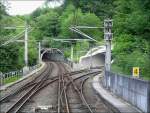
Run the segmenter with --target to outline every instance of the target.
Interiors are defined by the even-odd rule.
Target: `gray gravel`
[[[93,89],[92,84],[93,77],[90,77],[90,79],[88,79],[84,85],[84,92],[83,90],[86,100],[87,98],[87,103],[89,103],[91,107],[92,108],[93,108],[94,113],[110,113],[109,109],[107,107],[103,102],[103,100],[101,100]]]
[[[44,111],[52,111],[48,113],[56,113],[57,109],[57,100],[58,86],[58,82],[54,82],[43,89],[31,99],[28,101],[22,109],[22,113],[35,113],[33,112],[37,111],[37,113],[44,113]],[[91,107],[94,113],[99,113],[110,112],[103,102],[96,94],[93,90],[92,85],[92,77],[85,83],[84,90],[85,98],[86,98],[88,103]],[[67,90],[67,94],[69,102],[69,106],[71,111],[71,113],[89,113],[89,111],[85,105],[81,100],[78,95],[75,91],[72,85],[70,85]],[[2,95],[5,95],[17,89],[18,88],[22,87],[22,86],[30,81],[32,81],[37,75],[33,75],[35,76],[30,77],[27,79],[17,84],[16,84],[8,89],[7,90],[7,91],[2,92]],[[24,92],[23,92],[18,95],[14,96],[14,98],[7,102],[1,105],[1,112],[4,111],[14,103]],[[52,77],[58,76],[59,73],[60,75],[60,71],[58,67],[55,63],[53,63],[54,67],[49,78]],[[79,88],[82,80],[82,79],[76,81],[76,83]],[[39,108],[43,108],[43,112],[38,112]],[[70,67],[66,66],[67,70],[69,71],[71,70]],[[80,76],[82,74],[78,74],[74,77]]]
[[[43,89],[31,99],[31,101],[26,104],[22,110],[24,112],[34,112],[35,110],[36,109],[43,106],[44,108],[44,106],[51,107],[56,105],[57,99],[57,85],[58,83],[56,82],[51,84],[50,85]],[[54,64],[54,70],[52,70],[52,72],[50,76],[50,77],[54,77],[57,76],[59,71],[57,66],[58,65]]]

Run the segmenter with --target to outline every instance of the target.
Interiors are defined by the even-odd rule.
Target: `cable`
[[[22,36],[22,35],[25,31],[24,29],[24,31],[20,33],[11,39],[3,43],[0,47],[3,46],[4,46],[14,41],[16,38],[19,39],[20,38],[20,35]],[[18,38],[16,37],[19,37],[19,38]]]
[[[0,46],[1,47],[9,44],[10,43],[11,43],[21,38],[24,34],[22,34],[26,31],[24,29],[23,31],[11,39],[5,42],[1,45]],[[29,33],[34,29],[31,29],[27,32]]]
[[[78,33],[83,36],[87,37],[87,38],[96,42],[98,42],[98,41],[92,38],[83,32],[79,30],[74,27],[70,27],[72,28],[68,28],[71,30],[77,33]]]

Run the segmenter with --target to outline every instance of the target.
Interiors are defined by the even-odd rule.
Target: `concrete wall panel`
[[[106,72],[105,75],[106,75],[105,79],[106,77],[106,82],[109,82],[108,81],[109,75],[111,79],[110,83],[111,82],[109,87],[108,83],[106,83],[106,86],[104,87],[107,87],[117,95],[130,103],[140,109],[144,112],[150,112],[150,101],[149,103],[150,96],[150,92],[149,92],[150,90],[149,85],[150,87],[150,82],[134,78],[127,77],[115,74],[110,72]]]
[[[95,67],[100,66],[104,66],[105,61],[105,57],[104,54],[98,53],[100,54],[97,54],[91,57],[92,56],[86,57],[81,59],[80,64],[83,66],[81,67],[89,68],[90,66]]]

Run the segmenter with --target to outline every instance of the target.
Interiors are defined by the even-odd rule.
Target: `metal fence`
[[[23,75],[23,71],[21,70],[17,70],[19,71],[15,71],[4,73],[0,73],[0,85],[3,85],[7,83],[5,82],[9,79],[15,78],[13,77],[19,78]]]
[[[122,98],[138,108],[144,112],[150,112],[150,81],[146,81],[135,78],[129,77],[124,76],[110,72],[105,72],[105,76],[104,79],[105,79],[103,84],[107,89],[111,91],[116,95]]]
[[[5,73],[1,73],[0,71],[0,86],[5,85],[7,80],[13,78],[14,77],[19,78],[23,76],[24,76],[23,69],[21,70],[13,71]],[[36,65],[34,66],[28,67],[29,69],[27,73],[26,72],[26,76],[28,74],[39,67],[41,65]]]

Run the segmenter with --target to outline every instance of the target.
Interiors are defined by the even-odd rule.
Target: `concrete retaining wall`
[[[89,68],[90,66],[95,67],[100,66],[104,66],[105,58],[106,57],[102,54],[100,53],[98,54],[97,54],[91,57],[90,56],[88,57],[82,58],[80,62],[81,66],[85,68]]]
[[[134,78],[127,77],[123,76],[113,73],[109,72],[105,72],[105,76],[104,81],[105,81],[103,85],[106,87],[115,94],[120,97],[127,101],[138,108],[144,112],[150,112],[150,82],[148,81],[141,80]]]

